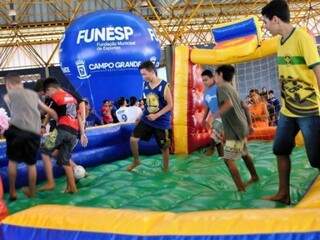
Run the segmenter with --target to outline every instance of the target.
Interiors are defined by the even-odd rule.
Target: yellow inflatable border
[[[299,205],[295,208],[275,209],[236,210],[203,211],[186,213],[156,212],[125,210],[124,209],[118,210],[51,205],[44,205],[31,208],[7,217],[1,224],[12,225],[24,227],[32,227],[50,229],[96,232],[132,235],[201,235],[228,235],[276,233],[305,232],[314,232],[320,230],[320,203],[319,199],[320,187],[320,178],[318,177],[309,192]]]
[[[263,40],[257,48],[257,44],[256,40],[243,44],[225,49],[192,49],[190,59],[192,63],[199,64],[210,64],[214,65],[225,64],[233,64],[255,60],[266,57],[271,55],[276,54],[276,52],[278,41],[278,37],[274,37],[269,39]]]
[[[174,81],[173,98],[174,104],[173,115],[173,119],[174,145],[175,153],[188,153],[187,118],[188,94],[189,63],[189,55],[190,49],[186,46],[180,46],[175,49],[174,69]]]

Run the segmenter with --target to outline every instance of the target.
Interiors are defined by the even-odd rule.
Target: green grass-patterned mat
[[[130,173],[125,170],[132,158],[88,169],[88,177],[79,181],[78,186],[79,192],[72,195],[63,193],[65,186],[65,177],[57,179],[57,186],[55,190],[50,192],[39,192],[35,199],[28,199],[19,191],[17,201],[8,203],[10,214],[39,204],[53,204],[85,206],[104,208],[120,208],[141,209],[159,211],[171,211],[178,212],[204,210],[223,209],[256,208],[264,208],[285,207],[283,205],[261,199],[262,196],[276,193],[278,186],[278,177],[276,159],[272,152],[272,142],[250,142],[249,150],[253,157],[259,175],[260,181],[248,187],[246,193],[238,193],[226,167],[223,161],[216,156],[212,157],[207,157],[200,151],[184,156],[171,155],[169,173],[161,173],[161,155],[142,157],[142,165]],[[315,169],[310,168],[304,148],[296,148],[292,155],[291,194],[293,205],[299,202],[318,173]],[[243,180],[249,179],[249,174],[242,160],[237,161]]]

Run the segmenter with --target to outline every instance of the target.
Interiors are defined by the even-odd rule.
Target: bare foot
[[[66,193],[72,194],[77,192],[79,191],[75,188],[76,189],[72,189],[68,187],[67,187],[64,192],[65,193]]]
[[[16,194],[12,194],[12,196],[10,193],[9,200],[10,201],[16,201],[17,199],[17,195]]]
[[[35,193],[32,193],[28,187],[24,187],[23,189],[22,187],[22,190],[26,197],[31,198],[35,197]]]
[[[240,188],[237,188],[237,191],[240,192],[245,192],[246,190],[245,186],[244,186]]]
[[[54,183],[50,184],[52,183],[47,183],[38,189],[40,190],[38,191],[50,191],[54,189],[55,188],[55,184]]]
[[[259,177],[252,177],[250,180],[245,183],[244,182],[245,187],[246,187],[255,182],[259,181]]]
[[[289,195],[277,194],[276,195],[268,196],[263,197],[264,200],[267,200],[280,202],[287,205],[290,205],[291,202],[290,197]]]
[[[212,156],[214,153],[214,148],[210,147],[208,148],[207,148],[205,152],[205,156]]]
[[[140,161],[134,161],[133,163],[128,166],[127,171],[131,171],[140,164]]]

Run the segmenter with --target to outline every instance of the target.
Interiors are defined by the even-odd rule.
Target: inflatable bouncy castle
[[[301,202],[292,208],[263,209],[223,210],[223,206],[217,210],[174,212],[164,209],[164,211],[151,211],[132,209],[117,209],[105,208],[53,205],[42,205],[33,207],[17,213],[6,218],[1,224],[0,238],[12,240],[27,236],[31,239],[72,239],[76,240],[89,239],[186,239],[238,240],[259,239],[320,239],[320,209],[319,198],[320,178],[316,179]],[[243,25],[241,21],[225,26],[225,29],[233,29],[237,34],[231,38],[225,31],[219,31],[225,35],[219,38],[219,34],[215,37],[216,41],[221,41],[217,48],[211,50],[193,49],[187,46],[179,46],[175,49],[173,93],[174,97],[173,123],[174,137],[174,151],[182,156],[179,163],[186,161],[183,157],[205,144],[209,141],[210,133],[199,124],[203,114],[202,99],[203,86],[200,79],[201,68],[200,64],[210,64],[237,63],[267,56],[275,53],[276,39],[261,41],[258,33],[254,34],[258,29],[255,19],[245,19]],[[97,159],[99,163],[103,161],[103,154],[113,160],[124,157],[129,154],[128,143],[132,127],[125,125],[117,125],[90,130],[90,145],[88,150],[78,149],[74,156],[75,160],[84,165],[91,163]],[[140,183],[139,187],[118,189],[114,185],[108,186],[112,194],[103,196],[103,201],[114,200],[112,193],[117,190],[122,194],[129,192],[128,201],[136,195],[145,195],[140,189],[146,187],[150,191],[145,201],[149,203],[159,204],[166,201],[173,205],[180,201],[184,191],[180,184],[185,184],[185,180],[193,172],[187,172],[186,176],[179,175],[179,171],[174,171],[164,175],[159,174],[163,182],[151,190],[150,186],[154,183],[147,179]],[[124,179],[128,178],[133,182],[147,171],[144,169],[132,174],[122,172],[118,174],[117,185],[125,185]],[[232,199],[222,196],[224,205],[235,199],[236,203],[249,201],[248,196],[241,193],[232,192]],[[142,150],[152,154],[158,150],[151,141],[149,146],[141,146]],[[177,186],[178,191],[174,194],[163,191],[170,185]],[[200,194],[196,188],[192,194],[185,196],[181,202],[186,202],[194,195]],[[105,193],[103,189],[96,192],[90,191],[94,196],[92,201],[100,195]],[[211,179],[207,178],[201,187],[209,188]],[[152,199],[151,195],[154,190],[160,190],[159,194]],[[173,174],[176,178],[174,183],[166,181]],[[163,196],[172,194],[170,202]],[[211,176],[214,181],[219,181],[218,176]],[[90,75],[83,70],[83,76]],[[208,203],[208,196],[202,196]],[[89,84],[93,79],[81,84]],[[76,203],[77,199],[73,199],[72,205]],[[194,180],[200,181],[201,176]],[[196,201],[193,205],[200,205]],[[218,31],[223,26],[218,26]],[[266,187],[272,183],[268,182]]]
[[[188,153],[193,151],[199,147],[204,145],[210,141],[210,135],[206,129],[200,124],[203,116],[203,107],[202,103],[204,86],[201,81],[202,64],[210,65],[229,64],[234,64],[261,58],[275,54],[276,50],[276,38],[262,41],[260,37],[260,27],[255,17],[251,17],[228,25],[219,25],[212,30],[216,45],[213,50],[191,48],[184,46],[178,46],[175,51],[174,94],[174,102],[175,100],[173,122],[176,153]],[[275,132],[275,127],[269,127],[265,129],[256,129],[255,133],[248,138],[250,139],[261,139],[272,140]]]

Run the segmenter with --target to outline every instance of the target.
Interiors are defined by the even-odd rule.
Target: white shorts
[[[248,153],[247,147],[246,140],[226,140],[226,142],[224,146],[224,154],[223,158],[226,159],[235,160],[239,159],[243,156],[247,155]]]

